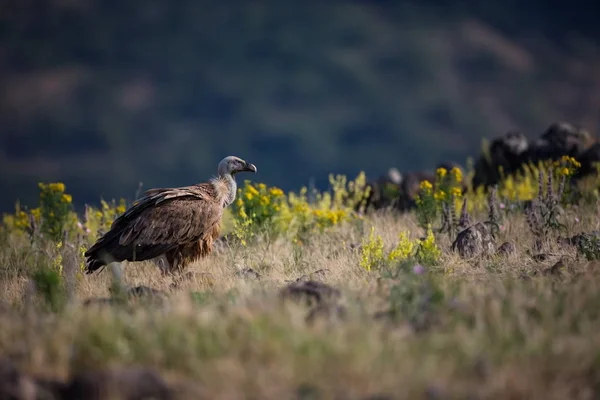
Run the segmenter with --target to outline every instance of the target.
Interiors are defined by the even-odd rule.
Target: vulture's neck
[[[223,204],[224,208],[228,206],[233,203],[236,197],[237,189],[237,184],[234,177],[231,174],[227,173],[220,176],[220,179],[224,181],[227,189],[223,197]]]

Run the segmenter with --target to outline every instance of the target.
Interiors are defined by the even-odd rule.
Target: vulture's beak
[[[246,163],[245,171],[249,171],[255,173],[257,172],[257,169],[255,165],[250,163]]]

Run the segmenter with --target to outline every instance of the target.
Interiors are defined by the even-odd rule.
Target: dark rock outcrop
[[[502,168],[505,174],[510,174],[515,172],[523,163],[524,157],[529,148],[529,144],[526,137],[521,132],[513,131],[509,131],[504,135],[493,140],[487,150],[480,155],[474,166],[475,174],[472,181],[473,187],[484,186],[486,187],[494,185],[500,181],[501,177],[499,169]]]
[[[488,224],[480,222],[465,229],[458,233],[457,237],[453,243],[452,246],[453,251],[457,251],[461,257],[466,258],[476,257],[482,255],[492,255],[495,251],[495,241],[490,227]]]

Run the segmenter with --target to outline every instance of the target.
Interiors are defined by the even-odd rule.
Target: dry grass
[[[440,235],[442,262],[420,277],[408,271],[389,279],[382,270],[367,272],[360,267],[356,248],[373,224],[389,249],[396,241],[399,231],[408,229],[414,238],[423,234],[412,215],[397,217],[385,214],[367,218],[363,231],[352,225],[342,226],[299,246],[283,240],[260,239],[249,247],[225,247],[191,268],[196,276],[172,291],[170,278],[163,278],[155,264],[148,262],[124,265],[124,281],[129,285],[145,285],[168,292],[168,300],[163,306],[140,304],[129,308],[83,307],[86,298],[109,296],[110,272],[78,277],[73,301],[65,310],[57,314],[26,308],[27,274],[15,270],[25,242],[10,237],[0,253],[2,265],[1,300],[8,305],[0,313],[0,353],[13,359],[23,370],[34,375],[63,379],[75,371],[119,365],[146,365],[157,369],[173,382],[186,382],[187,398],[228,399],[250,398],[271,399],[364,399],[377,395],[400,399],[476,398],[579,399],[596,398],[600,393],[600,289],[597,264],[578,257],[572,248],[561,247],[548,237],[543,252],[549,254],[545,262],[533,259],[533,239],[522,216],[514,216],[506,221],[498,241],[511,240],[517,244],[517,255],[465,260],[450,252],[448,239]],[[280,301],[277,292],[291,281],[322,268],[326,273],[313,276],[341,290],[347,317],[306,323],[307,308],[302,305]],[[598,228],[597,209],[578,211],[583,222],[568,225],[574,234]],[[374,313],[387,310],[393,300],[401,303],[398,319],[374,318]],[[542,272],[563,257],[570,270],[560,277]],[[239,275],[247,267],[261,274],[260,280]],[[421,294],[419,283],[432,290],[432,297]]]

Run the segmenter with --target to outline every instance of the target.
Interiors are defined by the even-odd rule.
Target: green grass
[[[508,214],[496,244],[509,239],[517,244],[517,255],[466,260],[451,252],[447,236],[436,235],[443,253],[440,262],[419,276],[408,264],[367,271],[359,266],[360,252],[351,247],[367,237],[371,225],[382,238],[387,252],[395,245],[400,231],[408,230],[415,239],[424,234],[413,214],[399,216],[384,213],[367,216],[361,231],[355,224],[342,224],[325,233],[316,233],[300,246],[282,238],[275,240],[260,236],[247,247],[225,247],[190,268],[196,275],[174,290],[152,262],[124,264],[124,282],[129,285],[147,285],[167,292],[167,301],[160,305],[134,301],[121,307],[83,306],[84,299],[109,296],[110,270],[87,277],[77,272],[71,301],[48,307],[41,294],[26,296],[30,279],[45,264],[52,271],[51,243],[33,250],[27,237],[4,233],[0,250],[0,298],[6,307],[0,307],[0,354],[11,358],[25,373],[62,380],[74,373],[96,368],[138,365],[150,366],[164,375],[173,385],[201,390],[194,398],[327,399],[364,399],[377,394],[399,399],[439,398],[528,399],[592,398],[598,395],[600,380],[600,306],[599,261],[587,261],[570,246],[559,246],[552,237],[545,240],[543,252],[549,254],[546,261],[534,260],[533,239],[522,214]],[[320,269],[327,269],[321,280],[343,292],[339,302],[347,310],[344,318],[319,318],[307,323],[308,306],[281,300],[278,292],[292,280]],[[565,213],[569,235],[595,229],[600,221],[596,204]],[[548,275],[543,272],[564,257],[568,269],[561,275]],[[239,276],[244,267],[261,273],[261,279]],[[377,313],[394,310],[394,318],[374,318]],[[70,255],[79,263],[78,253],[64,253],[64,264]]]

